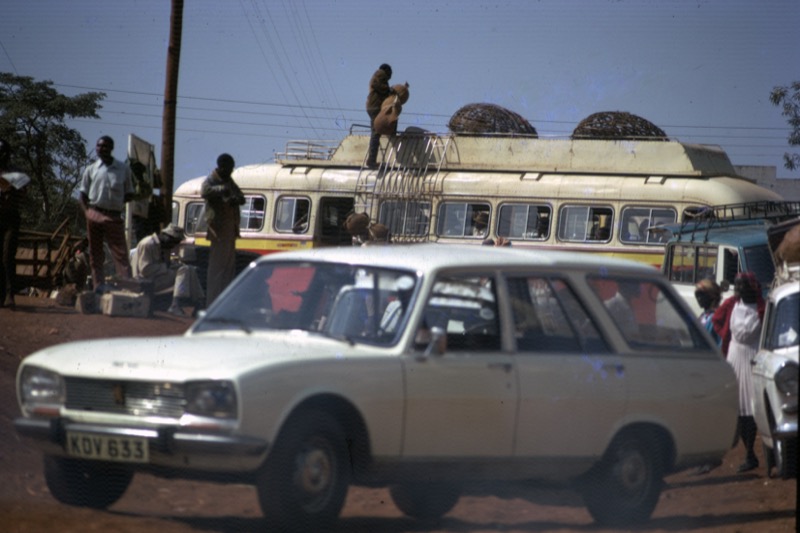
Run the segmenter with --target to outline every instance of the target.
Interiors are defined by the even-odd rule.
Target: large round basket
[[[654,140],[665,141],[669,140],[665,132],[655,125],[642,117],[627,112],[613,111],[595,113],[589,116],[579,123],[573,132],[572,139],[634,140]]]
[[[535,128],[521,115],[497,105],[485,103],[472,103],[464,106],[455,112],[447,125],[451,131],[458,134],[471,134],[475,135],[488,134],[503,134],[507,135],[522,134],[536,137],[537,133]]]

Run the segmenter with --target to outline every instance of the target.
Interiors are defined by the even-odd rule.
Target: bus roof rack
[[[703,232],[706,240],[710,231],[715,228],[722,228],[740,225],[765,224],[770,225],[800,216],[800,201],[758,201],[744,203],[709,206],[693,212],[686,211],[679,227],[672,229],[673,234],[677,236],[679,242],[683,236],[690,236],[690,240],[694,242],[697,232]]]
[[[330,160],[333,153],[338,145],[338,141],[330,141],[322,140],[318,141],[304,140],[287,140],[285,151],[276,153],[274,158],[279,161],[288,160]]]

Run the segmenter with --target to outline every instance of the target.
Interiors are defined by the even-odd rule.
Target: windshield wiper
[[[326,337],[331,338],[338,341],[347,342],[350,346],[355,346],[356,342],[349,336],[344,334],[340,334],[332,333],[328,331],[322,330],[315,332]]]
[[[249,335],[252,331],[242,320],[224,317],[210,317],[206,316],[203,321],[204,322],[210,323],[229,324],[237,326],[243,331]]]

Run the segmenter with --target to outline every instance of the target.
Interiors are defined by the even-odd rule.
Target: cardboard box
[[[144,294],[127,291],[112,291],[101,295],[101,310],[104,315],[113,316],[140,317],[147,317],[150,313],[150,298]]]

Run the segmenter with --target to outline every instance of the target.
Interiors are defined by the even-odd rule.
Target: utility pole
[[[166,218],[161,222],[166,225],[172,220],[172,198],[174,179],[174,170],[175,130],[178,83],[182,30],[183,0],[172,0],[171,5],[170,33],[166,66],[166,77],[162,126],[161,176],[162,180],[161,197]]]

